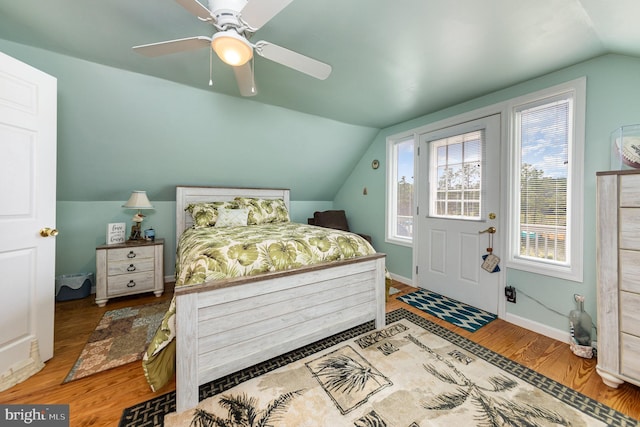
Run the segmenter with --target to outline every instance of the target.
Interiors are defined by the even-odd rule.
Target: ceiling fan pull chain
[[[251,60],[251,64],[252,70],[251,74],[252,78],[252,82],[251,93],[254,94],[256,93],[255,80],[255,58],[254,56]]]
[[[212,75],[212,50],[210,47],[209,52],[210,56],[209,65],[209,70],[210,76],[209,85],[210,87],[213,86]]]

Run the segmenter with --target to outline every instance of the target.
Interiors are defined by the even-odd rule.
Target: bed
[[[319,263],[282,270],[269,269],[236,277],[218,277],[216,273],[202,273],[200,267],[185,267],[181,265],[181,253],[179,248],[176,265],[176,285],[174,298],[175,318],[175,343],[176,387],[176,408],[178,412],[194,407],[198,402],[198,386],[373,319],[377,328],[383,328],[385,320],[385,255],[376,252],[333,261],[325,260]],[[258,189],[180,186],[176,191],[176,234],[178,243],[187,231],[195,233],[193,210],[185,209],[205,203],[231,202],[238,199],[247,200],[273,201],[289,210],[289,189]],[[216,257],[208,255],[203,262],[210,262]],[[316,231],[304,228],[304,235]]]

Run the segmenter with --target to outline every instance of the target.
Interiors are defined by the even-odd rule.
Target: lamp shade
[[[129,209],[136,209],[140,210],[145,209],[152,209],[154,208],[151,204],[146,194],[146,191],[133,191],[130,197],[126,203],[122,207]]]
[[[239,66],[243,65],[253,57],[253,49],[246,39],[242,37],[233,30],[226,30],[214,34],[211,43],[212,48],[221,60],[230,65],[235,66]]]

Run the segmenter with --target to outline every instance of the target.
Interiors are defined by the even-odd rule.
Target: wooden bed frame
[[[385,326],[385,254],[375,254],[342,261],[320,264],[287,271],[214,281],[202,284],[176,287],[176,408],[179,412],[195,407],[199,402],[197,386],[374,319],[377,329]],[[183,210],[189,203],[232,200],[235,196],[254,197],[266,199],[282,198],[289,209],[289,189],[259,189],[180,186],[176,192],[176,225],[177,243],[181,233],[192,224],[191,215]]]

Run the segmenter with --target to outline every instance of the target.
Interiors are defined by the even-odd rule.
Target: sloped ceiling
[[[618,53],[640,57],[640,2],[635,0],[336,0],[295,0],[256,33],[253,40],[267,40],[330,64],[334,70],[328,80],[320,81],[259,57],[255,61],[256,82],[259,92],[253,100],[352,124],[380,128],[411,119],[605,53]],[[211,36],[212,27],[196,18],[173,0],[0,0],[0,38],[119,68],[233,96],[240,96],[230,67],[213,57],[213,87],[209,88],[209,49],[193,51],[155,58],[144,57],[132,51],[131,46],[198,35]]]

